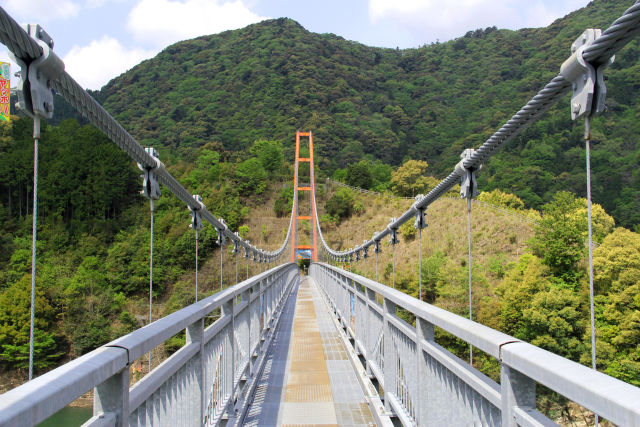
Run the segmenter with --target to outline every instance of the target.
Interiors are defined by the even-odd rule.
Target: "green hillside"
[[[559,71],[560,64],[569,56],[571,43],[586,27],[606,27],[631,4],[626,0],[598,0],[545,28],[511,31],[492,28],[474,30],[453,41],[404,50],[373,48],[332,35],[310,33],[290,19],[269,20],[245,28],[177,43],[110,82],[98,95],[102,102],[143,144],[168,147],[200,146],[208,142],[220,142],[229,150],[244,150],[259,138],[278,139],[291,151],[292,136],[297,128],[314,130],[319,168],[328,172],[366,158],[397,166],[408,158],[427,160],[438,177],[450,172],[463,148],[477,147]],[[539,208],[559,190],[568,190],[583,196],[585,184],[582,126],[570,122],[568,96],[542,120],[487,165],[481,183],[484,189],[499,188],[517,193],[529,207]],[[638,42],[633,43],[618,55],[616,62],[607,72],[609,81],[608,114],[594,123],[594,197],[623,225],[632,227],[640,222],[640,176],[632,171],[638,162],[637,136],[640,130],[638,119]]]

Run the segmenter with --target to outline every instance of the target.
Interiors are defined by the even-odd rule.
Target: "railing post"
[[[393,347],[393,343],[391,330],[392,326],[389,320],[391,316],[395,315],[396,309],[396,305],[391,301],[384,297],[383,331],[383,335],[384,345],[383,349],[384,365],[383,371],[384,381],[384,393],[385,397],[384,402],[385,408],[388,412],[391,408],[390,401],[386,396],[395,392],[397,378],[395,366],[395,350]]]
[[[515,412],[516,408],[521,408],[525,410],[536,408],[536,403],[535,382],[526,376],[503,363],[501,366],[501,383],[502,427],[517,427],[516,416]]]
[[[428,409],[430,401],[430,381],[428,377],[429,373],[427,363],[422,346],[422,341],[435,342],[434,325],[417,316],[416,321],[417,340],[416,344],[417,382],[418,397],[416,401],[417,406],[416,413],[417,422],[418,426],[423,425],[430,425],[427,421],[429,416]]]
[[[93,416],[110,413],[116,416],[116,427],[124,427],[128,426],[129,408],[129,368],[128,366],[99,385],[94,388],[94,395]]]
[[[227,357],[223,357],[224,365],[223,372],[228,388],[224,391],[230,396],[229,403],[226,410],[233,411],[233,394],[235,378],[235,355],[236,351],[235,346],[235,340],[234,336],[235,332],[234,321],[234,313],[235,296],[221,306],[221,316],[229,315],[231,319],[229,325],[227,336],[229,353]],[[233,415],[235,414],[229,414],[229,420]]]
[[[366,366],[367,374],[372,374],[371,365],[370,366],[371,360],[375,360],[375,356],[373,353],[374,348],[369,346],[372,341],[372,336],[377,335],[371,330],[373,323],[373,317],[371,305],[376,304],[375,296],[375,292],[369,288],[365,288],[366,294],[366,324],[369,326],[366,328],[366,335],[364,345],[366,353]]]
[[[199,342],[200,350],[194,357],[197,361],[196,366],[196,385],[191,384],[191,396],[199,396],[199,399],[193,399],[193,401],[188,403],[188,405],[193,405],[192,410],[199,416],[198,423],[193,425],[202,425],[204,418],[204,412],[206,405],[205,401],[206,393],[204,389],[206,386],[204,360],[204,320],[202,318],[187,327],[186,332],[186,344]]]

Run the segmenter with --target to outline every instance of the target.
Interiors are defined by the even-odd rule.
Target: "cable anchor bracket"
[[[23,111],[30,117],[38,116],[50,120],[53,116],[54,106],[52,86],[51,82],[55,80],[63,73],[65,68],[64,63],[53,51],[54,42],[47,32],[38,24],[23,24],[22,26],[32,39],[34,39],[42,51],[42,56],[29,62],[9,51],[9,57],[20,66],[21,70],[16,73],[18,80],[17,84],[18,96],[17,108]]]
[[[217,244],[222,248],[226,243],[226,238],[224,234],[225,230],[227,230],[228,229],[223,218],[219,218],[218,220],[220,223],[222,227],[218,228],[217,226],[216,229],[218,235],[217,240]]]
[[[369,246],[364,245],[362,249],[363,251],[363,259],[367,259],[369,256],[368,252],[369,250]],[[364,239],[363,244],[366,244],[367,242],[367,240],[365,240]]]
[[[390,238],[389,242],[391,245],[395,245],[399,243],[398,237],[397,236],[397,232],[398,228],[396,227],[392,227],[391,224],[393,224],[396,220],[396,218],[391,218],[389,222],[390,223],[388,227],[390,234]]]
[[[202,220],[201,213],[205,208],[204,204],[202,202],[203,198],[199,195],[194,195],[193,197],[196,202],[200,207],[193,207],[189,206],[189,210],[191,211],[192,219],[190,226],[190,228],[198,231],[203,228],[203,224]]]
[[[583,54],[584,50],[595,42],[602,34],[602,29],[586,29],[573,43],[571,47],[572,55],[562,64],[559,75],[572,84],[571,115],[573,121],[586,115],[591,116],[599,114],[605,111],[606,89],[604,78],[604,69],[614,62],[616,56],[612,56],[607,62],[600,64],[592,64],[585,61]]]
[[[238,232],[235,232],[234,234],[237,238],[238,239],[233,239],[233,246],[234,244],[233,252],[234,254],[238,254],[240,250],[239,241],[241,238]]]
[[[482,165],[476,168],[465,167],[464,162],[471,159],[476,150],[472,149],[466,149],[460,154],[461,160],[455,167],[455,171],[461,178],[460,196],[470,201],[470,200],[478,196],[477,181],[476,174],[482,167]]]
[[[145,152],[155,161],[155,166],[149,167],[138,163],[138,167],[143,173],[142,177],[143,179],[143,190],[140,192],[147,198],[153,200],[159,199],[161,195],[161,190],[155,174],[160,170],[165,168],[160,160],[156,149],[151,147],[146,147]]]
[[[425,214],[426,208],[422,207],[417,207],[420,203],[425,197],[424,195],[420,194],[415,197],[416,201],[413,206],[415,213],[414,228],[421,230],[427,227],[425,219]]]

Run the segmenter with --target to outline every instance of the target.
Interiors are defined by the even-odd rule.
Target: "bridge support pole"
[[[115,427],[121,427],[128,426],[129,406],[129,369],[128,366],[117,374],[111,377],[95,388],[94,395],[93,416],[104,414],[105,417],[115,416]]]
[[[535,382],[531,379],[506,365],[502,363],[501,370],[501,381],[502,423],[502,427],[517,427],[516,412],[518,408],[526,411],[536,408],[536,401]]]
[[[197,361],[195,368],[195,384],[192,382],[190,392],[191,396],[198,396],[188,405],[193,405],[192,408],[187,408],[199,416],[197,425],[201,425],[204,419],[204,409],[206,408],[204,387],[206,388],[204,358],[204,319],[200,319],[186,328],[186,343],[198,343],[200,348],[198,353],[194,357]]]

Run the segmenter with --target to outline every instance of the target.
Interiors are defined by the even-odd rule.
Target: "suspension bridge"
[[[0,396],[0,426],[36,425],[87,392],[94,392],[93,416],[85,426],[176,425],[452,425],[548,426],[556,424],[536,409],[536,385],[542,385],[615,424],[640,426],[640,389],[596,371],[595,366],[587,367],[417,299],[363,276],[342,269],[343,264],[379,255],[383,238],[388,238],[394,253],[392,275],[395,284],[395,249],[399,227],[410,220],[421,235],[428,206],[460,182],[462,198],[468,200],[468,218],[471,225],[471,202],[476,194],[476,173],[491,156],[542,115],[567,92],[572,91],[570,111],[574,120],[585,119],[587,158],[589,162],[589,118],[603,111],[606,92],[603,74],[617,52],[640,32],[640,3],[636,3],[604,31],[588,29],[574,43],[560,73],[478,149],[466,149],[452,172],[426,195],[417,196],[411,208],[391,219],[387,227],[357,246],[340,250],[330,248],[322,232],[316,205],[312,131],[296,133],[296,145],[293,205],[287,235],[278,250],[266,251],[245,240],[207,210],[200,196],[191,194],[166,170],[154,148],[144,148],[65,71],[63,62],[54,54],[52,38],[38,25],[20,26],[0,8],[0,41],[8,47],[19,66],[20,109],[34,118],[34,214],[37,210],[39,120],[52,118],[54,89],[137,163],[144,174],[143,193],[151,202],[150,296],[153,284],[153,211],[163,186],[188,206],[196,233],[207,222],[218,231],[218,245],[232,244],[235,253],[261,266],[262,272],[154,322],[150,311],[149,324],[49,372],[30,381]],[[439,328],[469,344],[471,359],[475,348],[500,362],[500,382],[496,382],[437,343],[434,328]],[[167,340],[185,331],[186,344],[132,386],[130,366]],[[35,286],[35,250],[37,215],[33,215],[32,293]],[[309,275],[301,276],[296,259],[310,258]],[[415,324],[406,323],[398,314],[399,309],[415,317]],[[300,157],[300,146],[308,141],[309,157]],[[310,230],[299,226],[300,220],[310,221]],[[471,266],[471,241],[469,236],[469,262]]]

